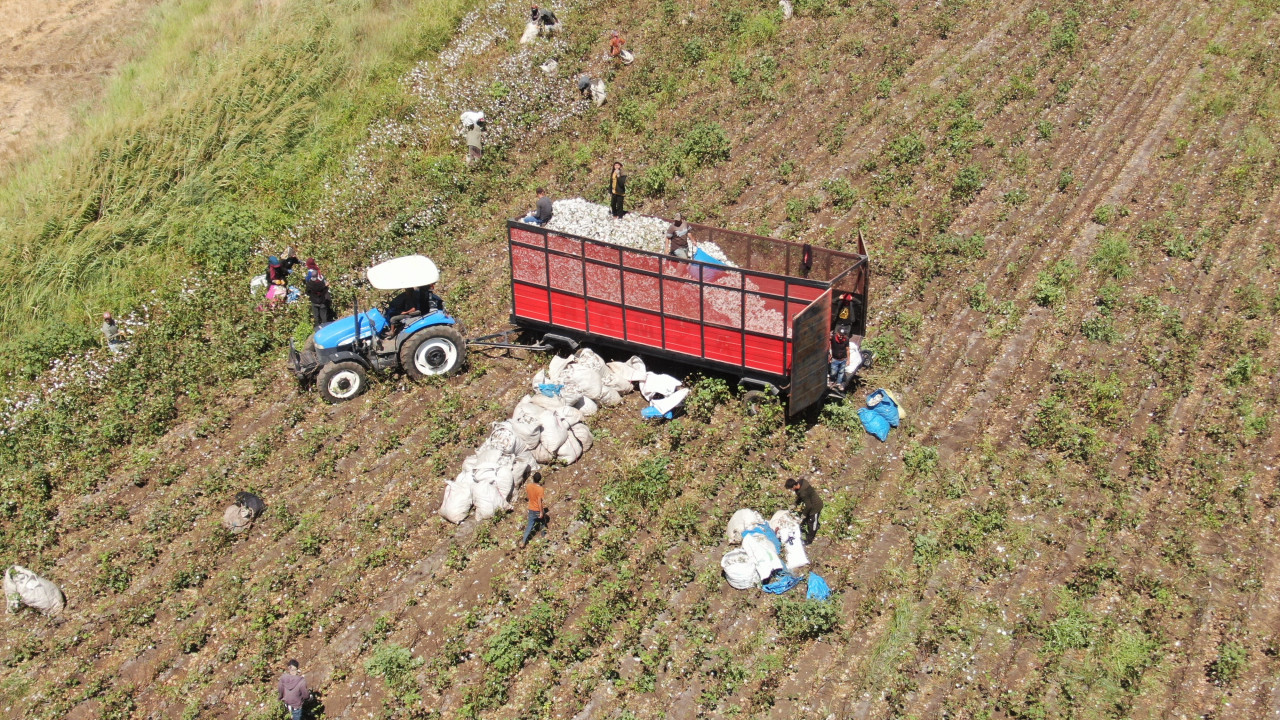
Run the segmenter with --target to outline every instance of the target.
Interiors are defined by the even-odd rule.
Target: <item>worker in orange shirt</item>
[[[528,500],[528,517],[527,526],[522,539],[519,544],[520,549],[525,547],[532,536],[540,525],[545,526],[547,517],[544,502],[544,489],[542,485],[542,477],[540,472],[534,472],[526,489],[526,493]]]

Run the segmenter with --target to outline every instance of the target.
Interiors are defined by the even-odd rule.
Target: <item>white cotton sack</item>
[[[585,414],[577,408],[567,407],[559,410],[555,411],[554,416],[562,422],[567,429],[572,426],[582,422]]]
[[[569,404],[563,393],[558,397],[549,397],[538,393],[526,397],[529,403],[542,410],[554,410]],[[523,404],[525,400],[520,401]]]
[[[619,405],[622,401],[621,395],[614,389],[606,385],[603,390],[600,396],[597,400],[598,404],[608,407],[613,407]]]
[[[523,440],[518,437],[510,421],[504,421],[493,424],[491,433],[485,445],[498,449],[503,455],[513,455],[527,447]]]
[[[646,372],[642,370],[638,370],[628,363],[618,362],[610,362],[607,366],[609,370],[611,379],[611,386],[618,388],[623,382],[630,386],[633,383],[642,381],[646,377]]]
[[[475,468],[466,468],[464,462],[464,469],[456,476],[455,481],[458,482],[462,482],[475,483]],[[467,458],[470,460],[475,457],[473,455],[472,458]]]
[[[494,478],[492,483],[498,490],[504,501],[509,500],[515,484],[514,471],[516,460],[514,456],[504,456],[504,461],[496,468]]]
[[[526,449],[536,446],[540,440],[541,430],[541,426],[536,423],[530,423],[522,422],[514,419],[508,422],[510,427],[515,436]],[[521,451],[515,450],[513,454],[519,455]]]
[[[599,371],[603,370],[605,366],[605,361],[595,351],[588,347],[583,347],[575,352],[574,358],[578,364]]]
[[[473,470],[477,467],[478,461],[477,457],[474,453],[463,460],[462,469],[465,471],[469,471]]]
[[[492,484],[496,478],[498,470],[498,463],[492,464],[484,464],[477,468],[474,474],[474,480],[475,484]]]
[[[742,541],[742,532],[748,528],[764,522],[763,516],[754,510],[745,508],[737,511],[732,515],[726,528],[725,535],[726,540],[732,543],[738,543]]]
[[[556,414],[548,413],[543,424],[540,446],[552,453],[556,453],[568,437],[568,427]],[[539,457],[539,462],[543,461]]]
[[[16,612],[22,604],[33,608],[48,616],[58,616],[65,607],[65,598],[59,587],[54,583],[21,566],[15,565],[5,572],[3,583],[7,606],[10,612]]]
[[[590,429],[586,424],[581,422],[571,426],[571,431],[573,435],[579,442],[584,453],[590,451],[594,443],[594,438]]]
[[[450,482],[446,482],[444,494],[439,512],[441,516],[449,522],[459,524],[465,520],[470,511],[473,504],[472,488],[476,486],[470,479],[464,480],[460,479]]]
[[[721,565],[725,575],[731,587],[742,590],[751,588],[761,584],[751,557],[748,553],[741,549],[736,548],[726,553],[722,558]]]
[[[475,455],[476,459],[476,470],[489,466],[496,466],[504,453],[498,448],[487,445],[482,445],[477,451]]]
[[[568,375],[569,379],[583,395],[593,400],[599,400],[603,387],[603,381],[599,370],[584,366],[575,364],[571,369]]]
[[[579,402],[572,407],[575,409],[579,410],[584,417],[588,417],[593,415],[598,411],[599,407],[597,403],[589,398],[583,396]]]
[[[502,496],[498,488],[490,483],[476,483],[472,488],[474,503],[478,520],[485,520],[491,517],[500,510],[510,509],[510,506]]]
[[[533,42],[537,38],[539,31],[538,25],[534,22],[527,23],[524,31],[520,39],[520,44],[528,44]]]
[[[555,451],[550,450],[545,444],[541,443],[531,451],[536,462],[541,465],[550,465],[554,463],[556,459]]]
[[[564,383],[560,391],[560,398],[564,404],[576,407],[585,395],[580,387],[575,381],[571,380]]]
[[[570,433],[557,452],[557,458],[566,465],[574,464],[582,456],[582,446],[574,434]]]
[[[774,571],[782,569],[784,564],[771,540],[758,533],[750,533],[743,536],[742,541],[742,549],[749,553],[755,565],[757,575],[763,580],[767,580]]]
[[[546,372],[546,376],[553,378],[559,377],[560,374],[570,363],[573,358],[563,357],[558,356],[552,358]]]

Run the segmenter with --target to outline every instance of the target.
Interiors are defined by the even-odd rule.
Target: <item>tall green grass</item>
[[[372,119],[393,114],[404,98],[396,79],[415,59],[443,44],[472,0],[299,0],[255,1],[170,0],[159,7],[138,44],[146,49],[110,82],[100,109],[88,116],[76,136],[15,166],[0,180],[0,320],[7,332],[0,346],[0,369],[34,375],[52,355],[96,341],[94,319],[106,310],[123,311],[136,307],[149,292],[201,267],[233,276],[262,261],[253,251],[261,239],[276,236],[316,205],[325,177],[340,171],[340,162],[361,139]]]

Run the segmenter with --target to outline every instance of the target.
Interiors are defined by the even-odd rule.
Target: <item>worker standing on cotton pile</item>
[[[611,213],[614,218],[621,219],[625,213],[624,206],[627,176],[623,172],[623,167],[621,162],[614,162],[610,180]]]
[[[819,527],[819,520],[823,505],[823,501],[817,492],[807,480],[801,479],[788,479],[785,484],[786,488],[795,492],[797,504],[801,505],[802,515],[801,525],[805,544],[811,544],[816,537]]]
[[[667,253],[676,257],[687,259],[692,257],[694,250],[693,242],[690,236],[691,225],[683,219],[682,213],[676,213],[673,221],[666,229],[665,233],[668,243]]]

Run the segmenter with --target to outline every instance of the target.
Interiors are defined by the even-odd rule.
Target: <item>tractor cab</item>
[[[322,396],[329,402],[339,402],[356,397],[367,389],[367,371],[403,369],[414,381],[435,375],[451,375],[462,367],[466,344],[456,329],[456,321],[443,310],[443,303],[429,290],[439,279],[439,271],[431,260],[421,255],[411,255],[387,261],[369,268],[366,275],[373,289],[400,292],[385,311],[373,307],[360,312],[358,300],[353,314],[323,326],[314,333],[301,351],[290,348],[290,368],[302,383],[315,382]]]

